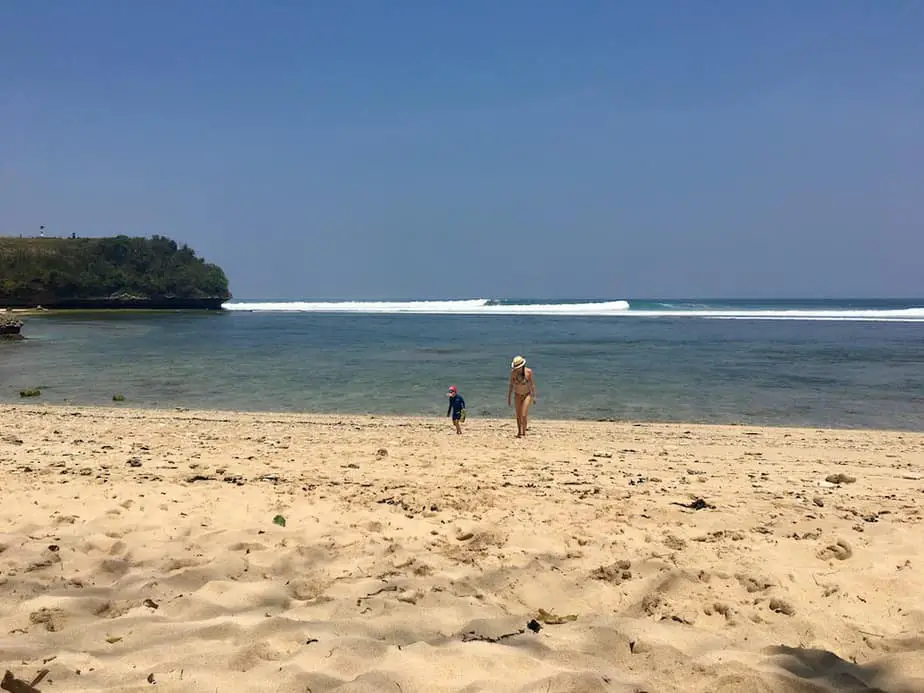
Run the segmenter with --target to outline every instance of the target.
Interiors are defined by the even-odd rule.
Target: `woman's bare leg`
[[[522,412],[522,403],[523,399],[521,395],[515,395],[515,399],[514,403],[517,425],[517,438],[522,437],[523,433]]]
[[[528,395],[517,395],[515,404],[518,430],[517,437],[522,437],[526,435],[528,410],[531,402],[531,396],[527,394]]]
[[[523,397],[521,406],[522,430],[522,435],[525,436],[527,432],[528,422],[528,415],[532,400],[531,394]]]

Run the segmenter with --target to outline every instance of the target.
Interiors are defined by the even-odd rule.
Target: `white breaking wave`
[[[634,311],[630,314],[639,317],[691,317],[715,319],[748,320],[792,320],[815,321],[856,321],[879,322],[924,322],[924,308],[908,308],[902,309],[859,310],[737,310],[684,310],[646,311]]]
[[[767,309],[696,309],[632,310],[629,302],[622,300],[601,302],[530,304],[500,303],[485,299],[390,302],[386,301],[331,301],[317,302],[295,301],[260,302],[232,302],[222,305],[228,311],[262,312],[355,313],[370,314],[491,315],[519,315],[656,318],[695,318],[739,320],[863,321],[872,322],[924,322],[924,308],[886,309],[821,309],[813,310],[797,309],[789,310]]]
[[[467,300],[390,302],[365,301],[299,302],[268,302],[226,303],[223,307],[228,310],[247,311],[365,313],[396,314],[400,313],[477,315],[486,314],[517,315],[521,314],[544,315],[606,316],[626,312],[630,307],[628,301],[615,301],[592,303],[562,304],[500,304],[484,299]]]

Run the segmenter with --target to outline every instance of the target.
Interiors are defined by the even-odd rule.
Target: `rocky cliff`
[[[107,238],[22,238],[0,237],[0,307],[42,307],[52,309],[218,309],[231,297],[226,276],[221,268],[198,257],[193,250],[166,237],[142,238],[120,236]]]

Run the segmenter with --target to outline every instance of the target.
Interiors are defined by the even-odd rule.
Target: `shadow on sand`
[[[924,693],[924,678],[919,678],[924,672],[924,636],[887,641],[883,657],[875,661],[860,665],[845,660],[833,653],[825,650],[781,646],[769,648],[763,652],[771,657],[771,663],[793,677],[811,685],[805,688],[806,692],[813,690],[836,693]]]

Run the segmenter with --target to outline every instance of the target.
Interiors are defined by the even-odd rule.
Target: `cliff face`
[[[0,237],[0,306],[88,309],[130,308],[135,309],[218,309],[231,297],[227,278],[221,268],[197,257],[193,250],[164,237],[140,238],[119,236],[112,238],[20,238]]]

